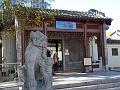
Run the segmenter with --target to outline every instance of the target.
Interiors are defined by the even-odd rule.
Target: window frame
[[[112,56],[118,56],[118,48],[112,48]]]

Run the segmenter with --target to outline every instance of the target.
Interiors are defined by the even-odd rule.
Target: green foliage
[[[17,17],[19,19],[25,19],[23,20],[28,22],[23,22],[29,24],[29,26],[31,22],[34,25],[38,26],[41,24],[39,23],[45,22],[51,19],[54,19],[54,15],[56,15],[54,13],[50,13],[46,14],[47,11],[48,13],[47,9],[34,9],[29,6],[29,5],[31,1],[32,0],[16,0],[19,2],[15,2],[18,4],[14,5],[11,2],[11,0],[0,0],[0,30],[4,31],[7,35],[8,34],[10,35],[8,36],[15,35],[15,17]],[[47,4],[47,0],[42,0],[40,0],[46,2]],[[54,1],[52,0],[48,0],[49,1]],[[22,28],[24,28],[23,26]]]

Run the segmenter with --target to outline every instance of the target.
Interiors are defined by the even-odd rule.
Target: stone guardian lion
[[[44,34],[39,31],[33,32],[33,30],[30,34],[30,41],[26,49],[25,56],[26,62],[24,66],[25,67],[24,70],[24,90],[53,90],[52,85],[52,79],[50,73],[52,72],[49,72],[48,67],[49,66],[48,63],[45,63],[49,61],[47,55],[46,57],[47,47],[47,38]],[[50,66],[52,67],[52,63]]]

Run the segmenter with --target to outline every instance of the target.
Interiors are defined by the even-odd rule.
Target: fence
[[[19,69],[18,71],[18,66],[21,64],[15,63],[2,63],[4,64],[0,64],[0,82],[10,81],[17,80],[18,80],[18,75],[19,77],[18,73]]]

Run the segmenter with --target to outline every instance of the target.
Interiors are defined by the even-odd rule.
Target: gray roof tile
[[[73,11],[65,10],[51,9],[33,9],[34,12],[38,12],[39,11],[41,13],[47,14],[51,13],[55,13],[57,17],[58,16],[62,16],[73,17],[85,18],[84,17],[88,18],[97,19],[112,19],[104,16],[101,16],[101,15],[91,12],[86,12],[80,11],[82,12],[78,11]]]
[[[112,21],[112,19],[105,16],[104,14],[105,13],[99,12],[103,14],[99,14],[97,10],[96,9],[97,13],[93,11],[84,12],[82,11],[75,11],[65,10],[51,9],[34,9],[36,8],[32,9],[32,13],[35,12],[33,13],[42,14],[46,14],[44,15],[48,14],[49,15],[51,13],[55,14],[55,17],[60,17],[58,16],[65,18],[72,18],[76,19],[89,20],[89,19],[92,20],[100,20],[104,21],[104,20],[110,25]]]

